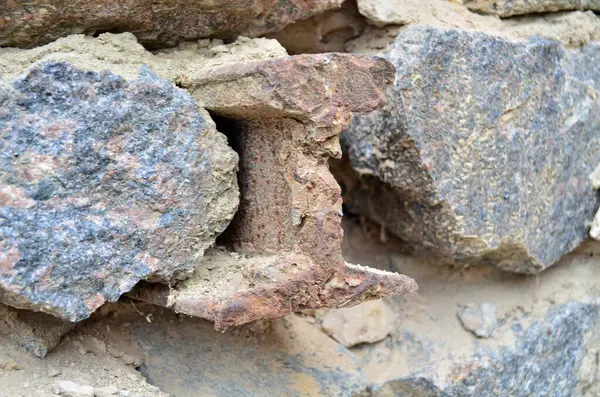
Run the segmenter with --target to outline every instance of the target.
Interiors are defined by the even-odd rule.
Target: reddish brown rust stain
[[[151,302],[169,303],[174,310],[214,321],[217,329],[222,330],[256,320],[278,318],[290,312],[311,308],[346,306],[386,295],[415,292],[417,284],[409,278],[398,274],[373,272],[363,268],[347,267],[341,255],[341,189],[327,167],[331,151],[324,147],[349,125],[353,112],[370,112],[385,103],[385,87],[394,80],[394,68],[385,59],[345,54],[322,54],[287,57],[238,65],[225,65],[184,81],[206,107],[217,114],[237,119],[236,132],[242,145],[240,149],[240,172],[241,200],[240,207],[227,232],[229,248],[251,256],[284,255],[270,270],[277,269],[272,278],[261,277],[260,262],[247,268],[248,288],[233,291],[226,296],[187,295],[184,286],[175,286],[173,293],[152,287],[139,289],[132,296]],[[246,91],[248,86],[261,87],[262,91]],[[233,89],[231,84],[238,81],[240,89]],[[254,79],[260,84],[248,84],[248,78]],[[286,252],[294,259],[285,258]]]

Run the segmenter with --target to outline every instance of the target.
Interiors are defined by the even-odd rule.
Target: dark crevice
[[[231,44],[235,42],[238,38],[240,36],[236,36],[234,37],[230,37],[220,38],[223,40],[224,44]]]
[[[209,113],[216,125],[217,130],[226,136],[230,147],[241,157],[243,148],[243,142],[242,135],[240,131],[239,121],[217,115],[210,112]],[[235,240],[237,220],[242,216],[243,209],[240,202],[240,206],[234,218],[226,229],[216,238],[216,246],[224,247],[230,250],[234,250],[232,246]],[[241,180],[241,176],[244,171],[240,160],[237,178],[240,191],[240,197],[244,197],[242,192],[243,184]]]
[[[138,33],[143,33],[140,31],[132,30],[130,26],[102,26],[104,27],[93,29],[89,29],[84,32],[84,34],[97,38],[102,34],[107,33],[114,34],[131,33],[135,35],[139,44],[143,46],[146,50],[151,52],[154,51],[163,50],[175,47],[181,42],[186,41],[177,37],[171,38],[163,33],[159,34],[155,39],[150,40],[139,36]]]
[[[140,366],[136,367],[135,366],[135,370],[139,372],[142,376],[150,385],[157,386],[153,381],[149,374],[148,369],[145,364],[146,363],[142,363]]]
[[[233,119],[220,116],[209,111],[209,113],[216,125],[217,130],[226,136],[228,141],[229,146],[239,154],[240,156],[241,152],[241,145],[242,147],[241,137],[239,131],[239,122]]]
[[[93,36],[92,37],[98,38],[101,34],[107,33],[116,34],[120,34],[130,32],[130,30],[123,28],[104,28],[106,29],[102,29],[90,31],[86,34]]]

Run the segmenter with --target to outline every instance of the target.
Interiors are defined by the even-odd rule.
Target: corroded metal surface
[[[202,266],[198,268],[192,277],[172,287],[154,283],[141,283],[126,296],[150,303],[171,308],[177,312],[214,321],[216,330],[223,330],[257,320],[278,318],[293,312],[315,308],[352,306],[365,300],[375,299],[390,295],[398,295],[415,292],[416,288],[414,281],[407,276],[349,264],[333,266],[316,265],[309,257],[292,253],[268,256],[239,255],[218,251],[208,252]]]
[[[217,114],[231,119],[223,129],[233,147],[240,153],[240,207],[222,242],[237,254],[217,253],[203,266],[190,279],[171,288],[149,287],[136,291],[134,297],[168,306],[180,312],[213,320],[219,330],[259,319],[280,317],[290,312],[311,308],[346,306],[387,295],[415,292],[417,286],[410,277],[347,264],[342,260],[341,191],[326,165],[330,155],[340,156],[337,134],[350,122],[352,112],[367,112],[383,105],[385,100],[384,88],[393,80],[393,67],[382,58],[336,54],[297,56],[217,68],[203,74],[184,79],[182,83],[206,108]]]

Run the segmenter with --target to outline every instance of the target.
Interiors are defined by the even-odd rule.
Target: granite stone
[[[489,264],[518,273],[536,273],[550,266],[584,240],[599,201],[587,177],[600,159],[600,61],[600,45],[593,43],[574,51],[564,49],[558,43],[539,38],[515,42],[477,32],[417,26],[403,31],[385,55],[397,68],[395,84],[389,91],[386,107],[368,115],[357,116],[342,138],[351,165],[359,176],[340,179],[344,188],[346,209],[375,221],[413,247],[416,253],[438,262],[461,265]]]
[[[582,10],[587,10],[600,11],[600,0],[499,0],[463,0],[463,4],[471,10],[480,13],[496,15],[502,17],[509,17],[519,15],[563,11]]]
[[[46,62],[35,66],[19,78],[0,87],[0,301],[12,306],[46,312],[71,321],[83,320],[105,301],[114,301],[142,279],[167,282],[185,277],[202,261],[203,252],[228,225],[239,203],[236,176],[238,155],[227,145],[226,137],[217,132],[211,119],[186,92],[142,67],[138,80],[127,81],[114,73],[85,71],[61,62]]]

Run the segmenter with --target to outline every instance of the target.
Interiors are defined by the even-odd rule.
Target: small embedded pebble
[[[54,367],[50,366],[48,366],[47,371],[47,375],[50,377],[54,377],[59,376],[62,372],[58,369]]]
[[[98,397],[107,397],[116,395],[119,393],[119,389],[115,386],[111,385],[106,387],[100,388],[95,388],[95,396]]]
[[[10,357],[6,356],[0,356],[0,368],[1,370],[12,371],[19,370],[23,368],[15,361],[15,360]]]
[[[89,337],[87,344],[91,351],[95,353],[102,353],[106,352],[106,346],[105,342],[95,337]]]
[[[87,385],[81,385],[74,382],[63,380],[58,380],[55,385],[55,392],[61,396],[68,397],[94,397],[95,391],[94,387]]]
[[[142,364],[142,359],[138,356],[128,354],[124,354],[121,359],[127,365],[132,365],[136,367]]]
[[[128,354],[124,354],[122,357],[123,362],[127,365],[131,365],[134,364],[134,357]]]
[[[476,336],[480,338],[491,338],[497,325],[497,317],[496,306],[488,303],[474,304],[471,303],[461,308],[457,311],[457,316],[460,322],[465,329],[471,332]]]
[[[115,347],[111,345],[110,344],[107,348],[108,352],[113,356],[116,358],[120,358],[123,356],[124,352]]]

